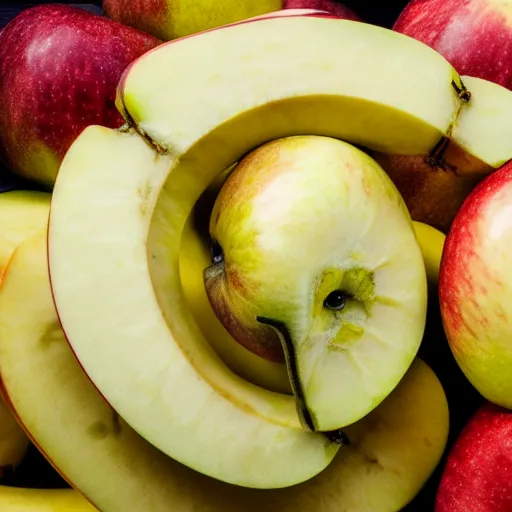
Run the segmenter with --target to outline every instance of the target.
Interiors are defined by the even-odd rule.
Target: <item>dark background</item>
[[[483,400],[465,378],[455,362],[451,353],[442,326],[436,292],[430,294],[427,327],[419,355],[430,365],[440,379],[447,395],[450,408],[450,434],[448,446],[443,459],[432,476],[416,499],[401,512],[433,512],[435,496],[447,453],[464,425]],[[15,473],[6,473],[0,481],[3,484],[39,488],[66,487],[66,484],[37,450],[31,446],[27,457]],[[344,4],[353,10],[367,22],[390,28],[407,2],[406,0],[362,0],[345,0]],[[20,3],[0,4],[0,29],[13,17],[26,7],[47,2],[33,1],[29,3]],[[101,13],[101,1],[92,1],[86,4],[74,2],[60,1],[62,3],[78,6],[99,14]]]

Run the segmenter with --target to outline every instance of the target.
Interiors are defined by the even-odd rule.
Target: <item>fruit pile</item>
[[[507,26],[512,10],[506,3],[487,0],[412,0],[391,29],[371,24],[335,0],[248,0],[151,2],[104,0],[102,15],[54,3],[27,8],[0,30],[0,313],[0,424],[0,511],[267,512],[396,512],[400,511],[489,512],[512,510],[512,287],[510,245],[512,238],[512,91],[506,59],[512,32]],[[48,461],[63,479],[61,489],[22,483],[29,448]]]

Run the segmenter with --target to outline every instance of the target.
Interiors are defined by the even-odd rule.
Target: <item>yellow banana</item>
[[[437,287],[441,260],[444,244],[446,236],[441,232],[435,228],[422,222],[414,221],[413,224],[416,235],[424,260],[428,282],[430,287]]]
[[[97,509],[86,500],[83,496],[73,489],[34,489],[0,486],[0,510],[3,512],[97,512]]]

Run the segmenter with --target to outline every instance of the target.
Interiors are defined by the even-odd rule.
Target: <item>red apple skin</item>
[[[509,162],[479,183],[463,203],[452,224],[445,243],[441,263],[439,281],[439,298],[443,324],[453,355],[467,378],[486,399],[501,406],[512,409],[512,267],[510,256],[512,249],[512,162]]]
[[[423,42],[444,56],[460,74],[482,78],[512,89],[512,3],[496,0],[412,0],[406,7],[397,20],[393,29]]]
[[[436,497],[435,512],[508,512],[512,510],[512,412],[490,403],[486,403],[478,410],[465,427],[457,440],[448,457]]]
[[[78,8],[55,4],[46,4],[24,10],[9,23],[0,34],[0,97],[3,105],[0,111],[0,155],[13,172],[51,187],[62,159],[71,144],[85,127],[95,124],[116,128],[125,123],[115,106],[115,94],[117,83],[125,68],[135,59],[160,43],[159,39]]]
[[[337,17],[344,19],[356,21],[362,21],[362,19],[353,11],[344,5],[333,0],[284,0],[283,9],[315,9],[327,12]]]

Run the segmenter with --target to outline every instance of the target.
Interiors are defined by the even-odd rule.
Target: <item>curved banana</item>
[[[79,493],[73,489],[33,489],[4,486],[0,486],[0,510],[3,512],[98,512],[96,508],[92,505]]]
[[[438,284],[441,259],[446,236],[442,232],[431,226],[422,222],[413,221],[413,224],[417,239],[419,245],[423,256],[427,275],[427,279],[430,287],[436,288]]]

